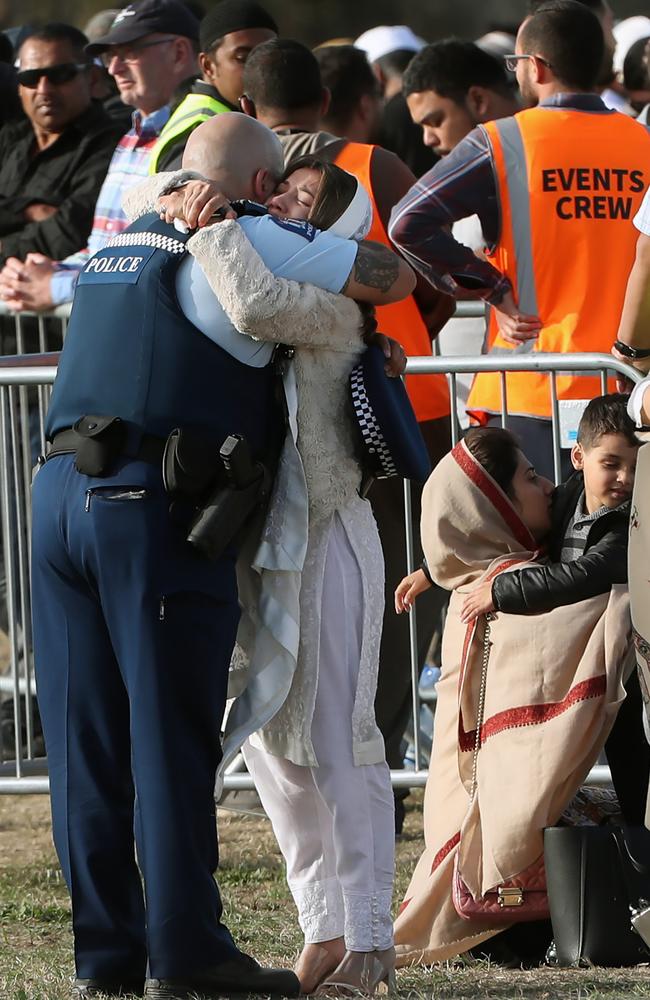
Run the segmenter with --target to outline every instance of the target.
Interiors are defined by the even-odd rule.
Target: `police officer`
[[[48,458],[35,477],[33,500],[33,597],[36,673],[50,769],[54,840],[72,900],[76,966],[75,996],[143,990],[150,1000],[198,995],[208,998],[236,993],[298,994],[299,984],[293,972],[265,969],[238,950],[221,918],[222,905],[213,873],[218,863],[213,790],[229,664],[239,616],[232,545],[213,563],[188,545],[182,514],[175,516],[160,473],[164,441],[176,427],[219,445],[233,431],[245,436],[255,456],[264,453],[284,427],[275,407],[269,351],[232,329],[215,299],[207,300],[186,247],[187,235],[147,213],[95,255],[81,274],[47,421]],[[201,129],[211,129],[221,161],[219,181],[226,196],[264,199],[283,168],[278,138],[254,119],[231,113],[210,119],[189,140],[198,143]],[[358,245],[311,229],[307,239],[268,218],[289,278],[293,268],[334,292],[349,279]]]
[[[449,294],[475,294],[491,304],[487,345],[490,353],[505,356],[538,352],[609,351],[620,314],[627,277],[634,259],[635,237],[631,223],[648,181],[647,167],[650,139],[646,129],[619,112],[609,111],[594,91],[603,57],[604,42],[601,24],[589,8],[572,0],[550,0],[522,23],[513,55],[505,61],[515,71],[525,102],[538,104],[511,117],[480,125],[402,199],[393,212],[389,235],[421,272]],[[551,476],[551,397],[547,376],[528,372],[507,375],[508,426],[521,437],[524,450],[539,472]],[[500,374],[484,373],[475,377],[468,404],[469,413],[481,424],[501,419]],[[483,261],[453,239],[448,230],[449,223],[476,213],[480,218],[489,258]],[[573,375],[557,377],[559,399],[590,398],[601,393],[597,377]]]

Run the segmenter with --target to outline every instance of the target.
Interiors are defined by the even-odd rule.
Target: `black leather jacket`
[[[578,472],[556,488],[553,499],[551,535],[549,541],[549,562],[501,574],[492,583],[492,596],[496,610],[511,613],[542,613],[559,606],[575,603],[606,592],[616,583],[628,583],[627,557],[630,504],[626,503],[605,513],[593,522],[589,530],[583,554],[577,560],[563,563],[559,561],[565,532],[571,520],[584,485],[582,472]]]

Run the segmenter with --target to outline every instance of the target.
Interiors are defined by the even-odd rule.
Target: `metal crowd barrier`
[[[58,359],[56,354],[42,353],[0,358],[0,489],[2,550],[5,573],[0,572],[0,626],[7,636],[4,652],[0,649],[0,691],[3,739],[0,745],[0,793],[48,793],[47,764],[37,728],[32,654],[29,582],[31,506],[30,502],[31,470],[38,445],[42,450],[44,418]],[[560,460],[556,373],[569,371],[600,372],[604,392],[608,373],[619,373],[636,382],[641,378],[638,372],[608,355],[594,354],[568,355],[525,355],[507,359],[482,356],[426,357],[408,359],[408,374],[445,373],[449,379],[453,414],[456,402],[456,375],[494,370],[502,373],[502,387],[506,371],[547,372],[551,386],[554,460],[557,474]],[[420,708],[418,681],[422,664],[418,661],[416,608],[409,615],[411,673],[413,681],[413,702],[415,770],[392,771],[393,787],[421,787],[426,781],[419,728]],[[59,347],[65,333],[67,310],[61,309],[58,314],[35,318],[37,347],[48,347],[51,341],[53,321],[59,323]],[[410,485],[404,484],[405,529],[407,557],[405,573],[414,570],[414,543],[412,530]],[[226,790],[253,788],[252,778],[246,773],[229,773],[224,781]],[[606,784],[610,781],[609,768],[597,765],[590,774],[590,784]],[[27,316],[16,317],[16,344],[24,347]],[[460,315],[481,316],[483,310],[472,302],[460,309]],[[452,444],[457,442],[460,433],[457,421],[452,421]],[[507,426],[508,415],[505,396],[501,422]],[[7,613],[3,624],[1,611],[4,605]]]

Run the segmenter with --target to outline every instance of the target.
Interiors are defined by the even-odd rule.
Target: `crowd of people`
[[[183,0],[139,0],[95,16],[85,29],[55,22],[19,30],[4,60],[0,171],[0,298],[12,312],[42,312],[73,302],[47,419],[47,448],[33,485],[32,595],[35,671],[48,759],[55,844],[71,897],[75,942],[73,997],[134,993],[155,1000],[240,994],[366,996],[393,988],[397,968],[470,954],[514,961],[542,961],[553,936],[544,906],[527,905],[529,888],[543,883],[543,829],[617,814],[629,825],[644,825],[650,775],[650,669],[642,434],[650,424],[650,138],[650,19],[617,22],[606,0],[531,0],[521,25],[474,40],[424,41],[407,26],[382,26],[311,49],[290,38],[256,0],[220,0],[206,10]],[[369,476],[350,399],[349,381],[375,350],[382,354],[380,383],[403,375],[407,356],[428,356],[437,340],[443,355],[611,354],[649,376],[637,384],[564,370],[554,380],[563,421],[562,482],[553,486],[554,402],[544,371],[483,372],[464,387],[461,442],[451,449],[452,403],[444,375],[405,376],[406,396],[433,471],[425,485],[412,483],[412,518],[423,564],[407,577],[401,479]],[[293,971],[266,969],[239,949],[223,920],[218,884],[215,782],[240,748],[282,852],[305,943]],[[390,769],[400,767],[412,702],[407,613],[417,599],[417,656],[441,658],[433,743],[424,809],[425,847],[394,921],[394,841],[404,816],[404,793],[391,790]],[[617,800],[585,801],[584,779],[604,752]],[[486,302],[488,320],[449,321],[459,299]],[[484,901],[514,892],[518,899],[503,917]]]

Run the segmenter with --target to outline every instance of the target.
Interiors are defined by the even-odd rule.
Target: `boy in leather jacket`
[[[627,556],[630,507],[639,442],[635,435],[634,424],[627,412],[627,397],[620,394],[610,394],[593,399],[587,406],[581,419],[571,457],[576,472],[556,488],[553,498],[552,528],[548,541],[549,562],[498,575],[491,584],[492,607],[476,610],[469,594],[464,607],[470,617],[491,610],[513,613],[541,613],[607,592],[613,584],[626,584],[628,579]]]
[[[467,595],[462,610],[462,619],[468,622],[479,615],[494,611],[514,614],[541,613],[607,592],[614,583],[626,584],[628,579],[627,558],[630,507],[639,442],[635,434],[635,426],[627,411],[627,395],[609,394],[592,399],[583,413],[571,457],[576,472],[554,490],[551,531],[547,541],[548,561],[498,575],[491,581],[481,584]],[[426,564],[400,582],[395,593],[396,612],[409,610],[417,595],[431,585]]]

